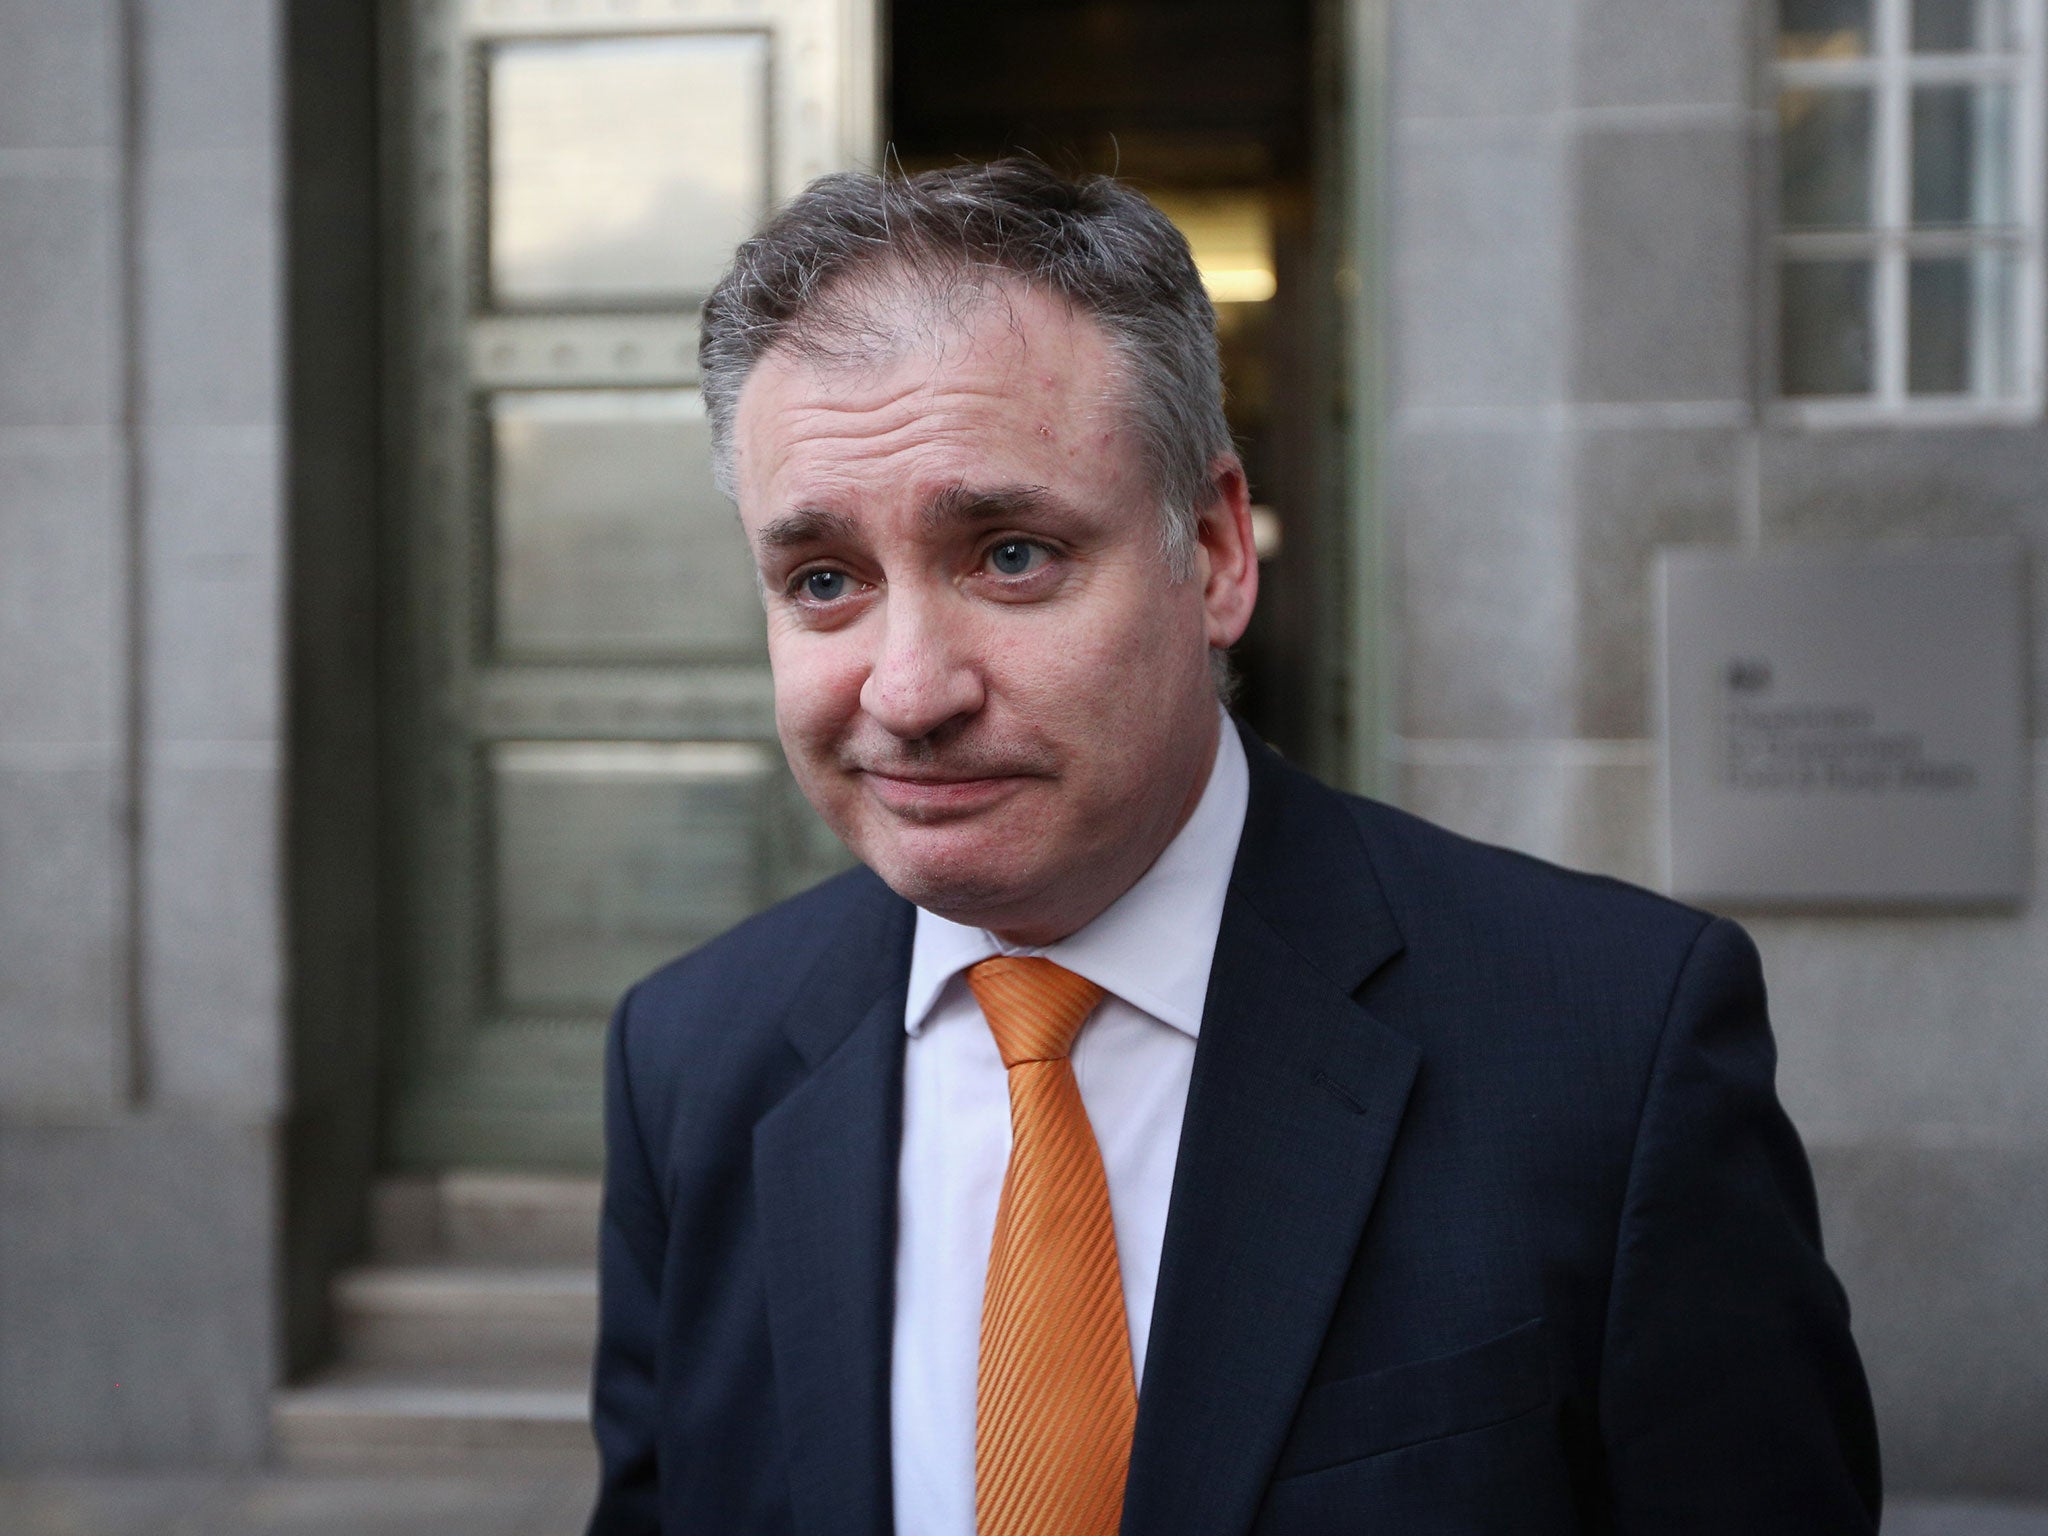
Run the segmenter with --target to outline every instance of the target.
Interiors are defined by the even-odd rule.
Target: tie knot
[[[1067,1056],[1083,1023],[1103,996],[1103,990],[1094,983],[1042,957],[995,957],[968,967],[967,980],[989,1024],[1006,1069],[1027,1061],[1056,1060]]]

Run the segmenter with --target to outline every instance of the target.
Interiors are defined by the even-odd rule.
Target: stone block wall
[[[244,1463],[262,1454],[275,1344],[275,1136],[282,1055],[280,910],[281,272],[278,27],[271,0],[18,0],[0,9],[0,1465]]]
[[[1653,886],[1660,883],[1658,761],[1649,685],[1651,561],[1669,543],[1764,549],[1815,541],[2005,533],[2048,548],[2048,426],[1793,431],[1761,409],[1759,274],[1774,120],[1761,79],[1776,8],[1765,0],[1392,0],[1384,468],[1390,711],[1387,781],[1408,806],[1474,835]],[[1739,913],[1763,947],[1781,1053],[1780,1089],[1813,1152],[1831,1253],[1849,1289],[1883,1425],[1888,1481],[1899,1491],[2048,1494],[2048,1065],[2048,877],[2024,910],[1988,914],[1794,917]],[[2037,687],[2048,686],[2048,650],[2037,650]]]

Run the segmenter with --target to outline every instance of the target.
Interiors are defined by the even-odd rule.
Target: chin
[[[1010,914],[1042,883],[1030,869],[991,856],[984,840],[973,836],[950,838],[928,834],[871,840],[871,846],[853,850],[892,890],[912,903],[958,923],[987,927]]]

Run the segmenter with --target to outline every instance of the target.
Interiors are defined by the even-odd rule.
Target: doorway
[[[1025,151],[1071,171],[1115,171],[1155,197],[1189,234],[1217,305],[1231,412],[1260,512],[1263,600],[1238,657],[1241,712],[1280,750],[1336,779],[1357,782],[1360,614],[1371,588],[1355,509],[1366,399],[1356,389],[1355,236],[1343,84],[1357,7],[1332,0],[1017,0],[989,6],[898,0],[883,19],[868,0],[402,0],[385,64],[387,138],[398,148],[387,193],[389,462],[383,544],[387,967],[382,1166],[395,1173],[477,1168],[594,1172],[599,1162],[604,1019],[621,990],[652,967],[842,865],[845,856],[799,798],[780,756],[752,573],[729,506],[712,487],[695,368],[696,310],[731,248],[766,208],[824,169],[891,156],[906,169]]]
[[[907,171],[1024,152],[1062,171],[1116,174],[1156,200],[1188,236],[1216,306],[1230,421],[1251,480],[1264,595],[1235,657],[1238,711],[1270,742],[1296,760],[1315,762],[1328,747],[1318,694],[1318,588],[1310,578],[1319,543],[1333,356],[1321,339],[1329,334],[1327,209],[1318,207],[1318,163],[1329,127],[1320,121],[1315,79],[1327,24],[1312,0],[1025,0],[967,7],[944,0],[893,0],[886,121],[891,152]]]
[[[732,511],[709,479],[709,434],[696,379],[697,311],[732,249],[774,203],[820,172],[874,156],[877,24],[870,0],[403,0],[389,41],[386,136],[400,149],[387,205],[392,318],[386,378],[393,428],[382,559],[387,630],[383,773],[392,828],[388,886],[390,969],[382,1159],[387,1172],[426,1174],[453,1168],[594,1172],[599,1165],[602,1041],[610,1007],[636,977],[837,867],[843,857],[796,794],[776,744],[759,603]]]

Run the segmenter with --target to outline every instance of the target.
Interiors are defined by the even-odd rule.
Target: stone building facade
[[[380,393],[379,58],[372,9],[246,0],[12,0],[0,10],[0,1465],[254,1465],[270,1454],[270,1396],[292,1364],[318,1355],[321,1281],[359,1246],[372,1153],[379,996],[401,982],[376,967],[377,497]],[[1767,77],[1775,8],[1760,0],[1350,0],[1352,26],[1384,41],[1384,78],[1344,80],[1374,121],[1381,194],[1370,253],[1384,330],[1357,338],[1379,375],[1377,494],[1356,525],[1381,550],[1379,590],[1362,603],[1382,665],[1381,786],[1391,798],[1469,833],[1656,885],[1659,763],[1649,695],[1649,564],[1669,544],[1747,549],[1994,533],[2048,540],[2048,423],[1793,426],[1771,411],[1765,274],[1777,121]],[[2048,924],[2038,897],[2014,910],[1743,917],[1766,953],[1786,1101],[1813,1151],[1831,1252],[1849,1290],[1880,1409],[1890,1482],[1900,1490],[2048,1494]]]

